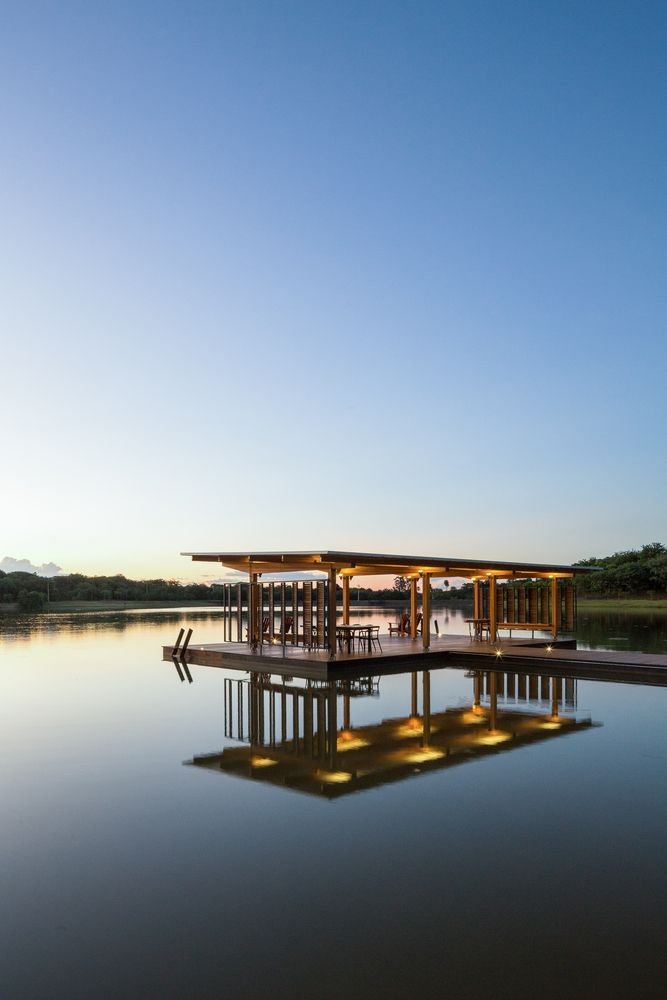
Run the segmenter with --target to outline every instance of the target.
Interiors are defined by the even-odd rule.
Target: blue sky
[[[0,264],[3,466],[0,554],[81,571],[203,578],[210,569],[181,560],[179,550],[318,547],[564,561],[666,539],[665,385],[666,76],[667,8],[662,2],[492,2],[34,3],[3,3],[0,37],[0,104],[3,126]]]

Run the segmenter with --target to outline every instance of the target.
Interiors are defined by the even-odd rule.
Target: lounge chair
[[[405,613],[401,617],[398,624],[390,622],[388,622],[390,636],[395,633],[399,635],[405,635],[409,632],[410,618],[409,614]]]
[[[264,616],[262,619],[262,631],[261,635],[262,641],[271,641],[271,636],[269,631],[270,621],[270,616]],[[249,630],[246,626],[246,641],[249,637]]]
[[[286,640],[292,631],[294,626],[294,616],[286,616],[284,624],[284,637],[282,633],[276,633],[275,637],[282,641]]]
[[[404,636],[410,634],[410,617],[407,613],[402,615],[399,624],[389,623],[389,634],[391,635],[395,633]],[[416,621],[416,632],[421,634],[423,626],[423,615],[420,611],[417,616]]]

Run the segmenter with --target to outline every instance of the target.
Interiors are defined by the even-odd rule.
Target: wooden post
[[[480,580],[475,577],[473,583],[474,591],[473,589],[474,597],[474,604],[473,617],[477,619],[481,618],[480,585]]]
[[[294,691],[292,697],[292,721],[293,745],[295,753],[298,757],[300,753],[299,744],[299,720],[300,708],[299,695],[298,691]]]
[[[329,766],[332,771],[336,770],[337,762],[337,736],[338,732],[337,713],[337,695],[335,682],[330,682],[328,702],[328,731],[329,753]]]
[[[495,643],[497,636],[496,603],[496,579],[494,575],[489,578],[489,621],[490,641]]]
[[[307,756],[312,758],[313,754],[313,694],[312,690],[307,690],[304,696],[304,751]]]
[[[257,646],[256,624],[257,612],[257,573],[252,571],[252,562],[249,562],[249,580],[248,603],[248,639],[253,649]]]
[[[426,652],[430,646],[430,575],[427,573],[422,573],[422,632],[423,648]]]
[[[346,575],[342,577],[343,597],[343,624],[349,624],[350,610],[349,606],[350,598],[350,577]]]
[[[410,637],[415,640],[417,636],[417,586],[418,580],[416,576],[410,578]]]
[[[328,577],[329,590],[328,597],[328,639],[329,659],[333,661],[336,657],[336,580],[337,572],[335,567],[330,567]]]
[[[551,581],[551,629],[553,639],[556,639],[558,632],[558,619],[559,603],[558,580],[555,576]]]
[[[430,714],[431,710],[430,687],[430,671],[423,671],[423,746],[428,747],[430,743]]]
[[[492,732],[496,730],[497,726],[497,674],[491,671],[490,678],[489,692],[490,702],[489,725],[489,730]]]

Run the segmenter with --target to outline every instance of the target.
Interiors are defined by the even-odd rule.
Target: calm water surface
[[[667,688],[506,676],[476,676],[454,668],[376,678],[343,689],[311,688],[297,677],[275,691],[244,673],[192,666],[190,684],[159,653],[186,621],[195,627],[193,641],[216,641],[221,635],[216,614],[171,611],[2,619],[0,638],[2,685],[2,852],[0,980],[4,997],[171,997],[480,997],[663,996],[666,966]],[[665,620],[579,617],[581,644],[665,650]],[[438,612],[440,631],[462,632],[464,612]],[[301,739],[308,735],[311,706],[313,741],[290,746],[296,717]],[[394,613],[364,611],[368,619],[384,624]],[[253,726],[256,747],[246,743]]]

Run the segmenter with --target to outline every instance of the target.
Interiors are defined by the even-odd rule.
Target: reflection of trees
[[[579,604],[576,638],[578,642],[594,647],[609,647],[614,649],[652,653],[664,653],[667,647],[667,615],[658,613],[604,612],[584,612]]]
[[[165,625],[181,625],[185,623],[220,621],[221,613],[217,612],[189,610],[180,612],[175,610],[166,612],[115,612],[54,613],[30,616],[22,615],[3,615],[0,619],[0,633],[3,638],[25,638],[39,634],[79,634],[95,632],[123,632],[140,627],[144,630],[164,630]]]

